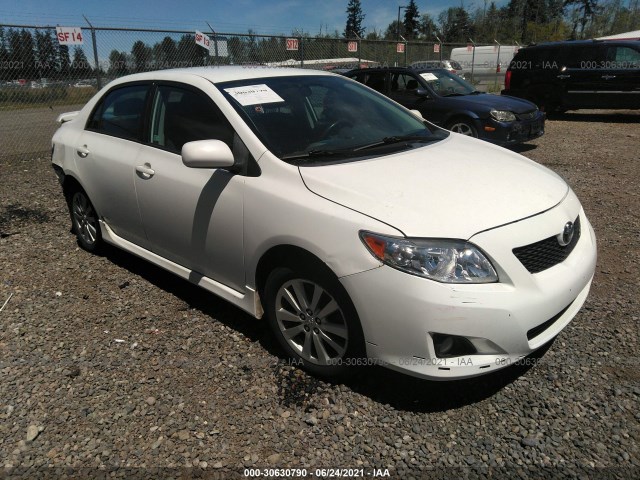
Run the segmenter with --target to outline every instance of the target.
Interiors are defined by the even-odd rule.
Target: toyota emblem
[[[571,243],[574,235],[575,230],[573,222],[569,221],[565,225],[562,233],[557,236],[557,238],[559,245],[564,247]]]

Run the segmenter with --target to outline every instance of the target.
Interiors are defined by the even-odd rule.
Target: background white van
[[[494,46],[479,46],[475,47],[475,55],[473,50],[466,47],[456,48],[452,49],[450,59],[456,61],[462,66],[464,76],[468,81],[473,77],[474,81],[486,82],[496,80],[496,74],[498,82],[503,83],[505,73],[511,61],[519,47],[510,45],[503,45],[498,48],[497,44]],[[500,71],[497,73],[498,64],[500,64]]]

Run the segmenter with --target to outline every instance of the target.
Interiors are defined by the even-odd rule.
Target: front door
[[[150,138],[138,155],[135,183],[143,224],[153,252],[178,264],[240,291],[244,289],[243,230],[243,207],[244,177],[223,169],[199,169],[186,167],[182,162],[180,151],[186,142],[207,139],[220,139],[232,148],[234,136],[233,129],[211,99],[201,91],[183,85],[158,85],[153,98],[150,121]]]

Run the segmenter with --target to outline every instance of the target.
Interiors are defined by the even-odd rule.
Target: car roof
[[[384,71],[405,72],[410,72],[417,73],[422,72],[441,71],[448,72],[448,70],[441,68],[423,68],[401,67],[379,67],[375,68],[368,68],[356,69],[346,72],[349,74],[359,72],[369,72],[367,71],[376,72]]]
[[[215,83],[220,83],[229,81],[275,77],[300,76],[311,76],[315,75],[322,76],[336,76],[335,74],[318,70],[295,68],[290,68],[263,66],[210,66],[206,67],[197,67],[162,70],[146,72],[130,75],[118,79],[113,83],[150,80],[164,80],[183,81],[188,82],[189,78],[200,77]]]

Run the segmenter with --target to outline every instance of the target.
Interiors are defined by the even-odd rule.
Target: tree
[[[177,50],[175,41],[171,37],[167,36],[159,43],[156,43],[153,48],[153,54],[157,69],[173,68],[177,55]]]
[[[577,34],[577,25],[580,24],[580,38],[584,37],[585,28],[590,19],[592,20],[597,11],[598,7],[597,0],[565,0],[564,6],[573,5],[575,6],[573,21],[573,25],[572,38],[576,38]]]
[[[0,65],[2,66],[0,69],[0,80],[8,80],[11,78],[10,73],[10,66],[9,62],[10,58],[8,49],[7,48],[5,32],[3,27],[0,27]]]
[[[389,24],[385,32],[384,37],[385,39],[394,40],[398,39],[398,33],[404,37],[404,26],[402,22],[399,23],[397,20],[395,20]]]
[[[443,37],[443,41],[463,43],[468,41],[471,36],[475,34],[469,15],[465,9],[461,7],[451,7],[439,14],[438,20]]]
[[[56,59],[57,55],[56,48],[56,42],[51,29],[48,29],[44,31],[36,30],[35,33],[35,41],[37,53],[36,69],[37,69],[41,78],[51,78],[56,72]]]
[[[437,33],[437,28],[435,23],[429,14],[426,13],[421,15],[419,23],[419,31],[421,35],[425,40],[430,41],[434,40]]]
[[[407,40],[411,40],[417,38],[419,31],[418,32],[419,27],[420,17],[417,6],[414,0],[410,0],[409,5],[405,9],[404,19],[403,23],[404,27],[404,36]]]
[[[120,76],[127,75],[129,72],[126,52],[120,52],[116,50],[112,50],[109,56],[109,61],[110,65],[109,67],[108,74],[112,76]]]
[[[366,29],[361,26],[366,14],[363,14],[360,0],[349,0],[346,11],[347,15],[347,20],[344,35],[347,38],[363,37]]]
[[[59,78],[68,78],[70,73],[71,59],[70,61],[69,47],[66,45],[59,45],[57,50],[57,70]]]
[[[90,76],[92,73],[92,69],[84,51],[80,46],[75,46],[73,53],[73,61],[71,65],[71,69],[73,73],[76,78],[84,78]]]
[[[139,40],[134,43],[132,47],[131,52],[133,58],[134,68],[135,72],[141,72],[146,71],[151,69],[152,49],[143,42]]]
[[[189,34],[185,34],[180,39],[177,46],[177,57],[179,60],[180,65],[176,66],[201,66],[205,64],[205,58],[210,54],[207,50],[196,44],[194,35]],[[215,48],[212,42],[211,49]]]

